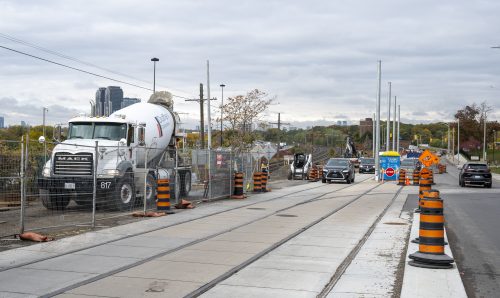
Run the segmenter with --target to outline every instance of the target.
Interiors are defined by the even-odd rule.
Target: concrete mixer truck
[[[143,202],[152,207],[155,203],[156,195],[156,179],[170,178],[171,199],[175,200],[188,194],[191,188],[191,165],[179,157],[176,143],[181,134],[179,128],[179,115],[173,111],[173,101],[170,93],[161,91],[153,94],[147,103],[137,103],[117,111],[107,117],[81,116],[70,119],[67,139],[54,147],[50,158],[43,167],[42,176],[38,181],[41,201],[46,209],[58,210],[66,208],[72,199],[79,205],[92,204],[95,178],[96,204],[115,210],[130,210],[136,203]]]

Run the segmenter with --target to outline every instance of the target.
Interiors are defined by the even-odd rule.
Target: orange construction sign
[[[426,150],[420,155],[419,160],[425,167],[429,167],[433,164],[438,164],[439,162],[439,158],[433,154],[428,150]]]

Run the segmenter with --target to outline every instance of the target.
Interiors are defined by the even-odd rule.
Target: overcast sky
[[[199,82],[206,84],[206,60],[210,60],[211,76],[211,96],[221,97],[220,83],[225,83],[224,96],[235,96],[256,88],[278,98],[270,108],[266,119],[276,123],[278,111],[282,113],[282,121],[301,127],[313,124],[329,125],[338,120],[347,120],[353,123],[374,114],[377,88],[377,61],[382,59],[382,117],[386,118],[388,81],[392,81],[392,94],[397,96],[403,122],[422,122],[451,120],[454,112],[465,105],[485,101],[495,109],[490,119],[500,120],[500,49],[490,49],[500,43],[500,1],[496,0],[406,0],[402,1],[366,0],[280,1],[270,0],[228,1],[218,0],[146,1],[0,1],[0,45],[152,89],[153,69],[151,57],[157,57],[157,90],[166,90],[183,97],[198,97]],[[7,124],[16,124],[23,120],[32,124],[41,123],[42,105],[50,108],[46,119],[50,123],[65,122],[70,116],[89,111],[88,100],[94,98],[97,87],[113,85],[122,86],[126,97],[149,98],[150,91],[77,72],[0,48],[0,116],[4,116]],[[194,127],[199,119],[199,108],[196,103],[175,98],[176,109],[182,112],[188,127]],[[70,60],[6,39],[5,35],[129,76],[125,77]],[[212,102],[214,108],[220,103]]]

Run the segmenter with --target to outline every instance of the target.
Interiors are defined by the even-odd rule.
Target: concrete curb
[[[467,297],[458,269],[455,263],[452,269],[428,269],[410,266],[406,262],[404,273],[404,277],[401,297],[448,297],[452,298],[463,297]],[[418,244],[411,243],[411,240],[417,237],[419,233],[420,215],[415,212],[412,225],[406,258],[409,261],[408,255],[418,251]],[[450,247],[446,244],[445,252],[448,256],[453,257]],[[448,241],[447,236],[445,230],[445,240]]]

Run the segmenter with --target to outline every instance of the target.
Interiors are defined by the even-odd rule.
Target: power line
[[[121,80],[115,79],[105,76],[91,72],[81,69],[67,65],[47,59],[30,54],[0,45],[0,48],[3,48],[10,51],[30,57],[47,62],[77,71],[95,76],[102,78],[104,78],[112,81],[121,83],[139,88],[152,91],[152,89],[123,81]]]
[[[84,61],[80,59],[72,57],[56,51],[51,50],[35,44],[13,37],[3,33],[0,33],[0,37],[2,37],[8,40],[28,46],[51,54],[56,56],[76,62],[89,66],[111,73],[145,83],[150,83],[150,82],[128,75],[108,69],[92,63]],[[177,98],[188,99],[188,97],[179,96],[172,93],[172,96]],[[190,93],[179,90],[177,90],[188,95]],[[122,82],[115,79],[108,78],[117,82]],[[134,84],[128,83],[124,82],[129,85],[136,86]],[[176,89],[162,87],[166,89],[174,90]],[[100,75],[98,76],[105,77]]]
[[[57,62],[44,58],[27,53],[7,47],[3,46],[0,45],[0,48],[3,48],[10,51],[20,54],[33,58],[50,63],[67,68],[84,73],[109,80],[120,83],[139,88],[150,91],[153,91],[153,89],[145,87],[135,84],[116,79],[106,76],[95,73],[78,68]],[[188,99],[189,98],[173,94],[171,96],[184,99]]]
[[[92,63],[81,60],[64,54],[48,49],[26,41],[7,35],[0,32],[0,36],[8,40],[28,46],[37,49],[51,54],[59,57],[73,61],[89,66],[109,72],[118,75],[136,80],[145,83],[149,83],[149,82],[134,77],[129,75],[124,74],[96,65]]]

